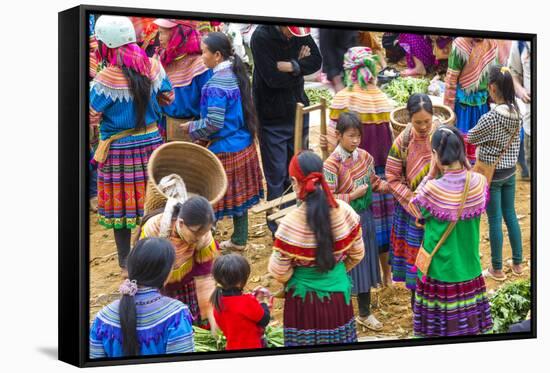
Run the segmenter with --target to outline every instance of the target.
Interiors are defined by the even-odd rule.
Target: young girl
[[[425,220],[423,248],[431,254],[450,224],[457,222],[451,232],[434,255],[426,273],[418,272],[415,301],[413,309],[414,335],[420,337],[437,337],[482,334],[492,329],[492,319],[484,280],[481,274],[481,266],[479,254],[480,230],[480,216],[484,212],[486,204],[487,182],[484,176],[468,170],[469,165],[466,159],[462,134],[454,126],[441,126],[434,132],[431,142],[433,154],[429,172],[417,189],[412,203],[419,207]],[[462,210],[462,200],[467,189],[467,192]]]
[[[130,247],[131,229],[137,226],[143,213],[147,180],[147,163],[152,152],[162,143],[157,124],[159,118],[159,104],[169,103],[173,98],[172,88],[163,68],[157,60],[147,57],[144,51],[135,44],[136,36],[131,22],[127,17],[113,16],[100,16],[96,23],[95,28],[99,57],[106,67],[97,74],[91,84],[90,93],[90,123],[93,128],[99,126],[100,141],[93,158],[98,162],[98,203],[99,223],[107,228],[114,229],[114,237],[118,252],[119,265],[124,268]]]
[[[335,200],[323,175],[323,161],[312,151],[303,151],[292,158],[289,168],[289,172],[293,185],[301,204],[282,219],[275,234],[274,249],[269,262],[268,270],[276,280],[285,284],[284,323],[285,346],[312,345],[339,343],[352,343],[357,341],[356,327],[351,299],[351,282],[347,273],[361,261],[364,256],[364,247],[359,215],[345,202]]]
[[[243,289],[247,282],[250,272],[250,265],[244,257],[238,254],[229,254],[218,257],[214,262],[212,273],[217,284],[215,289],[211,296],[211,301],[214,307],[214,316],[227,341],[226,350],[233,350],[259,348],[266,347],[264,340],[264,329],[270,321],[270,313],[268,303],[268,299],[259,293],[257,298],[251,294],[243,294]]]
[[[163,214],[157,214],[151,217],[145,216],[146,220],[141,229],[141,238],[150,237],[163,237],[169,239],[174,246],[176,255],[173,268],[162,290],[163,294],[181,301],[189,306],[195,324],[201,326],[209,325],[212,330],[216,327],[209,298],[215,286],[211,272],[213,260],[219,253],[216,243],[211,233],[211,229],[215,219],[211,205],[206,198],[199,196],[193,196],[182,204],[178,203],[173,212],[171,223],[168,229],[163,229]]]
[[[342,112],[353,111],[357,113],[362,123],[362,134],[359,148],[367,151],[373,158],[376,175],[385,179],[385,167],[389,151],[392,145],[392,132],[389,121],[390,113],[393,108],[386,95],[376,86],[376,70],[377,56],[374,56],[369,48],[361,47],[354,47],[347,51],[344,57],[344,80],[348,88],[340,91],[333,98],[330,108],[330,120],[328,130],[328,149],[331,153],[337,145],[336,122]],[[387,286],[391,285],[391,270],[389,266],[389,245],[394,205],[394,197],[390,194],[383,194],[374,192],[372,196],[372,211],[376,228],[376,238],[378,246],[380,262],[382,267],[383,284]]]
[[[515,209],[515,196],[516,182],[515,171],[519,153],[521,119],[515,101],[515,93],[512,75],[508,67],[495,66],[490,69],[489,78],[489,93],[496,105],[494,109],[482,116],[477,124],[468,134],[468,140],[479,147],[478,156],[481,161],[494,164],[500,157],[490,187],[490,197],[487,211],[492,262],[490,267],[483,274],[499,281],[505,280],[506,276],[502,270],[502,249],[503,245],[502,222],[503,217],[508,230],[508,234],[512,250],[512,273],[519,276],[522,272],[522,245],[521,232]]]
[[[399,34],[398,41],[400,46],[405,50],[407,63],[408,68],[400,73],[403,76],[422,76],[426,75],[427,71],[437,63],[434,55],[432,42],[429,36],[413,34]]]
[[[156,51],[157,56],[164,67],[174,89],[175,97],[171,104],[162,108],[163,113],[168,117],[175,118],[199,118],[201,93],[203,87],[212,76],[212,72],[204,63],[201,57],[201,36],[195,28],[195,22],[172,19],[157,19],[153,22],[158,26],[158,31],[160,47]],[[166,131],[166,117],[162,123],[162,129]]]
[[[188,133],[193,140],[203,139],[209,141],[208,149],[217,155],[224,167],[228,180],[228,187],[225,197],[214,206],[217,220],[227,216],[233,217],[234,232],[230,240],[225,241],[220,244],[221,249],[244,250],[248,236],[248,209],[258,203],[263,196],[262,174],[255,144],[258,125],[256,114],[252,101],[250,83],[245,66],[239,57],[235,55],[229,39],[224,33],[209,33],[204,39],[201,46],[205,65],[214,70],[214,75],[203,88],[201,99],[201,119],[182,124],[183,131]]]
[[[482,39],[462,37],[458,37],[453,42],[448,62],[448,68],[445,80],[445,87],[444,104],[453,109],[456,115],[456,126],[465,136],[476,124],[481,116],[489,110],[487,102],[488,94],[487,89],[489,68],[497,63],[498,57],[498,50],[496,41],[491,39]],[[466,141],[466,148],[467,156],[471,163],[475,162],[475,147]]]
[[[366,151],[358,147],[362,139],[362,130],[363,126],[357,114],[350,112],[341,113],[336,128],[338,136],[338,146],[324,163],[324,171],[327,182],[336,198],[350,203],[352,208],[360,215],[365,251],[365,257],[350,273],[353,284],[353,293],[357,295],[359,310],[359,315],[356,319],[358,323],[372,330],[380,330],[382,325],[370,311],[370,289],[381,283],[378,261],[379,254],[376,238],[376,230],[371,205],[373,191],[384,193],[389,192],[389,185],[375,174],[373,157]]]
[[[386,166],[386,177],[394,196],[399,203],[395,206],[391,238],[391,262],[394,281],[405,282],[407,288],[412,291],[411,303],[414,299],[414,291],[416,284],[416,272],[413,268],[423,235],[423,229],[417,224],[416,220],[422,217],[416,206],[410,204],[414,192],[424,177],[428,173],[431,159],[430,133],[432,132],[432,124],[433,108],[430,98],[424,94],[414,94],[408,100],[407,107],[410,117],[410,125],[404,129],[394,142],[389,154]]]
[[[190,352],[194,352],[194,345],[191,314],[187,306],[181,302],[161,295],[159,291],[170,273],[175,258],[174,249],[168,240],[156,238],[152,238],[139,241],[128,257],[128,279],[120,286],[121,298],[106,306],[97,314],[90,329],[90,358],[110,358],[126,356],[151,355]]]

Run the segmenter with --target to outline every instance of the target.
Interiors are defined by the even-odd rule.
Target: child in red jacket
[[[217,284],[216,289],[212,294],[211,301],[214,307],[214,316],[217,324],[227,339],[226,350],[233,350],[259,348],[266,347],[264,336],[264,329],[270,321],[270,313],[265,292],[255,291],[256,296],[242,292],[250,274],[250,265],[244,257],[238,254],[228,254],[216,258],[213,265],[212,274]]]

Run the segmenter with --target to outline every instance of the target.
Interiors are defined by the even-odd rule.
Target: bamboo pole
[[[321,110],[320,132],[321,135],[325,135],[324,136],[326,140],[327,133],[326,116],[326,109],[327,107],[325,98],[321,98],[320,103],[321,101],[321,106],[320,110]],[[322,157],[324,161],[328,158],[328,151],[326,147],[325,149],[321,149],[322,151]],[[328,143],[327,146],[328,148]]]
[[[301,103],[297,103],[296,112],[295,122],[294,143],[294,155],[298,154],[302,150],[303,142],[303,117],[304,105]]]

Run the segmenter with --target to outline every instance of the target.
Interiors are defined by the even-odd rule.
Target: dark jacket
[[[251,39],[251,47],[254,61],[253,86],[253,93],[257,112],[262,126],[277,123],[294,122],[295,116],[296,104],[300,102],[307,106],[309,102],[304,91],[304,81],[303,76],[312,74],[320,69],[322,60],[319,50],[311,36],[303,37],[294,37],[288,40],[281,32],[277,26],[261,25],[255,29]],[[294,66],[294,73],[280,72],[277,68],[278,61],[291,62]],[[300,50],[303,45],[309,45],[311,56],[298,60]]]
[[[323,60],[323,72],[327,73],[327,78],[330,80],[343,73],[343,62],[345,53],[352,47],[358,46],[358,31],[354,31],[337,29],[320,29],[320,48]]]

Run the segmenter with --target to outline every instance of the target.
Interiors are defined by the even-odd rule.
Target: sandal
[[[371,330],[375,331],[379,331],[383,328],[383,324],[377,320],[375,316],[372,314],[365,319],[364,319],[359,316],[356,317],[356,322],[362,326],[363,326],[363,332],[365,327]]]
[[[245,250],[246,246],[247,245],[238,245],[234,244],[230,239],[222,242],[219,245],[220,250],[225,251],[236,251],[241,252]]]
[[[488,277],[493,279],[493,280],[501,282],[506,280],[507,278],[506,274],[503,273],[503,277],[498,277],[492,274],[488,267],[487,269],[483,270],[484,271],[482,273],[483,277]]]
[[[524,270],[524,268],[521,268],[521,271],[518,272],[514,270],[514,265],[512,260],[508,260],[507,263],[510,268],[513,275],[516,276],[521,276],[523,274]]]

